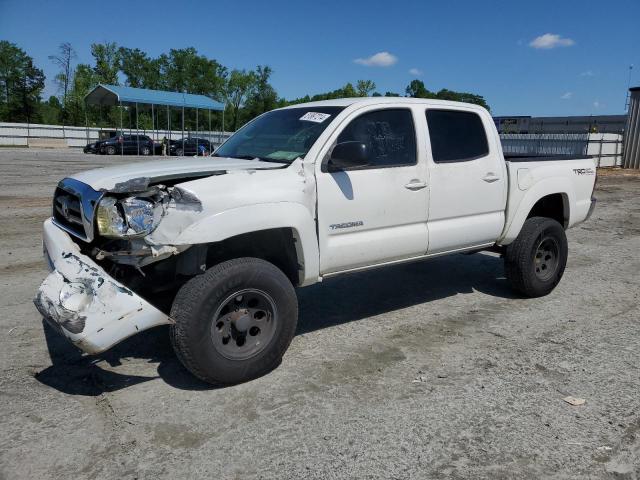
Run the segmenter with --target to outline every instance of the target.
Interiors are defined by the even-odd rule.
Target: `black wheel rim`
[[[547,236],[542,236],[538,244],[534,258],[534,268],[536,277],[542,281],[547,281],[554,277],[558,268],[559,260],[559,248],[557,240],[555,238]]]
[[[268,345],[274,336],[278,320],[275,302],[266,292],[255,289],[244,289],[233,293],[224,300],[214,314],[211,330],[214,348],[223,356],[231,360],[245,360],[258,354]]]

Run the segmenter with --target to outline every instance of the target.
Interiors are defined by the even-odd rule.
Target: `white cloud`
[[[557,34],[546,33],[546,34],[537,37],[530,42],[529,46],[536,49],[552,49],[558,47],[568,47],[574,45],[575,41],[569,38],[564,38]]]
[[[583,72],[582,73],[581,71],[580,76],[587,77],[591,77],[595,76],[594,72],[592,70],[588,70]]]
[[[596,109],[600,108],[603,105],[597,100],[593,102],[593,107]]]
[[[353,61],[360,65],[366,66],[381,67],[389,67],[398,62],[398,58],[391,53],[384,51],[375,54],[369,57],[365,58],[358,58]]]
[[[421,76],[423,73],[420,69],[416,68],[412,68],[409,70],[409,74],[415,76]]]
[[[560,98],[564,100],[568,100],[572,98],[573,94],[573,92],[565,92]]]

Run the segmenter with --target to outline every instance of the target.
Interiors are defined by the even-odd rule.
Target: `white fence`
[[[98,140],[100,132],[116,131],[116,128],[90,128],[71,126],[16,123],[6,123],[0,122],[0,146],[19,146],[23,147],[36,146],[67,147],[83,147],[88,143]],[[155,141],[160,142],[164,136],[174,140],[182,138],[182,131],[155,130],[133,130],[124,129],[124,134],[138,134],[147,135]],[[190,135],[208,139],[217,146],[229,137],[232,132],[206,131],[185,131],[185,136]]]
[[[541,155],[589,155],[595,158],[598,166],[605,167],[622,166],[622,148],[623,134],[607,133],[563,134],[551,133],[534,133],[532,134],[500,134],[501,142],[505,155],[528,155],[532,156]]]
[[[557,154],[591,155],[597,159],[598,166],[609,167],[622,165],[622,146],[623,138],[622,134],[604,133],[593,133],[589,134],[500,134],[505,153],[538,155]],[[0,123],[0,146],[16,146],[84,147],[87,143],[97,140],[100,132],[116,131],[116,128],[90,128],[70,126],[12,123]],[[217,146],[230,136],[232,132],[185,131],[185,135],[197,136],[208,139]],[[139,129],[138,133],[147,135],[159,143],[164,136],[171,139],[182,139],[182,131],[152,130]],[[136,134],[136,130],[131,130],[130,134]],[[125,129],[125,134],[130,132]]]

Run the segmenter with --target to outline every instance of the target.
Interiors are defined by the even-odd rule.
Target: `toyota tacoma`
[[[425,99],[387,98],[336,99],[297,105],[268,112],[250,121],[208,157],[143,162],[88,171],[61,180],[54,193],[52,217],[44,222],[43,252],[51,272],[36,293],[34,303],[47,322],[83,351],[96,355],[128,337],[155,326],[168,324],[175,354],[193,375],[213,384],[233,384],[260,376],[278,365],[296,332],[298,307],[295,290],[341,274],[461,252],[496,251],[503,255],[507,280],[520,295],[538,297],[550,293],[562,278],[567,259],[566,230],[587,219],[594,208],[595,161],[587,157],[504,157],[498,133],[488,112],[477,105]]]

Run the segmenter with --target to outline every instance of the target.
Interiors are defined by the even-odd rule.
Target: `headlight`
[[[151,233],[157,226],[162,216],[162,207],[161,205],[148,200],[132,197],[119,200],[112,197],[105,197],[100,202],[97,211],[97,221],[99,234],[105,237],[116,238],[125,238],[145,236]]]

